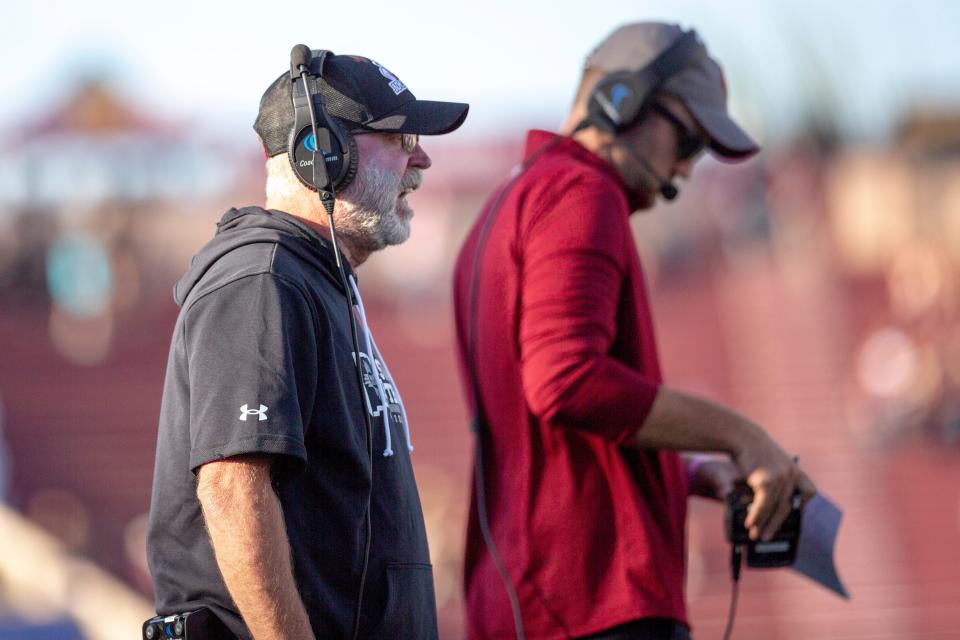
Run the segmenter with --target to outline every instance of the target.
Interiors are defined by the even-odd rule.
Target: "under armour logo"
[[[239,420],[246,421],[248,415],[257,415],[259,421],[264,421],[268,419],[266,414],[268,407],[261,404],[259,406],[259,410],[254,410],[248,409],[248,405],[245,404],[240,407],[241,411],[241,415],[239,416]]]

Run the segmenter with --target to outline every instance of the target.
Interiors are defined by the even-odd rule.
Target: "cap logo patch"
[[[396,96],[407,90],[407,86],[393,74],[383,66],[375,61],[370,61],[379,68],[380,73],[389,81],[389,86]]]

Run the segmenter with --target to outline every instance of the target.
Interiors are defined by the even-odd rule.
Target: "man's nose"
[[[418,143],[414,151],[411,155],[408,162],[408,166],[424,170],[428,169],[432,164],[432,160],[419,143]]]

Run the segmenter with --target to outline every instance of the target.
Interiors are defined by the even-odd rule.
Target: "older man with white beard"
[[[436,638],[437,630],[432,575],[422,514],[410,460],[410,433],[401,396],[369,330],[353,271],[373,252],[408,239],[413,212],[405,197],[417,188],[431,160],[420,144],[420,135],[446,134],[462,125],[469,108],[464,104],[417,100],[399,79],[379,64],[363,57],[327,54],[317,78],[331,122],[346,134],[342,156],[356,162],[340,181],[332,215],[335,233],[331,232],[325,207],[298,169],[311,161],[297,159],[301,144],[317,158],[315,137],[300,139],[294,72],[279,77],[265,92],[254,127],[267,154],[266,208],[230,209],[219,222],[216,236],[197,254],[173,293],[181,309],[171,344],[161,412],[148,544],[158,612],[162,617],[200,610],[240,638]],[[338,267],[334,241],[345,258],[342,272]]]

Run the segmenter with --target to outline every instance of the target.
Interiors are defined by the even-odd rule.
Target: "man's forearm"
[[[289,547],[280,505],[271,485],[269,459],[261,457],[239,457],[205,464],[199,471],[197,492],[219,568],[232,598],[254,638],[258,639],[313,639],[313,633],[293,577]]]
[[[635,438],[634,443],[643,448],[691,451],[712,451],[726,453],[735,456],[744,448],[767,437],[762,428],[741,415],[721,405],[662,386],[658,391],[651,410]]]

